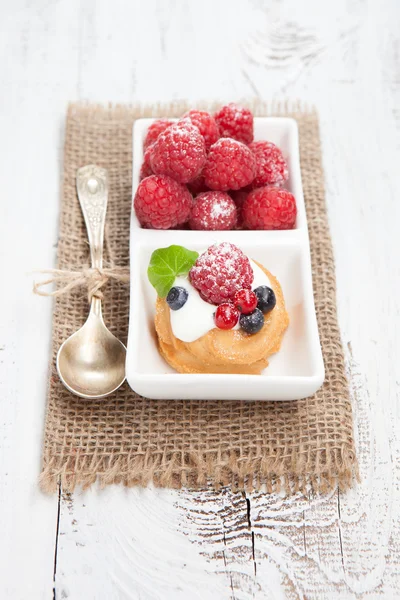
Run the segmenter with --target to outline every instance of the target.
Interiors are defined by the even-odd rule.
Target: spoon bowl
[[[82,398],[91,399],[106,397],[118,389],[125,380],[125,369],[126,349],[123,343],[114,336],[105,326],[103,320],[91,312],[88,319],[81,329],[80,329],[65,341],[60,348],[57,357],[57,371],[65,387]]]

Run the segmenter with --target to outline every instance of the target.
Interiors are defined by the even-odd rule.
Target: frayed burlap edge
[[[248,492],[262,490],[279,493],[283,491],[287,494],[300,492],[306,494],[312,491],[316,493],[327,493],[338,486],[341,491],[347,490],[352,484],[353,479],[360,480],[355,454],[344,447],[336,452],[321,469],[314,469],[315,473],[304,475],[307,464],[299,464],[297,469],[291,472],[284,472],[287,466],[278,464],[280,458],[273,460],[260,457],[247,457],[245,464],[241,463],[236,456],[200,456],[196,453],[188,453],[186,457],[187,464],[182,469],[182,456],[179,452],[171,456],[167,454],[154,463],[151,452],[127,459],[115,456],[108,464],[106,473],[98,473],[104,462],[95,456],[90,464],[82,465],[71,459],[60,466],[60,461],[51,460],[41,474],[39,480],[41,489],[47,493],[55,493],[60,483],[64,491],[72,492],[78,484],[85,490],[98,481],[101,489],[110,484],[121,484],[127,487],[140,486],[145,487],[152,483],[157,487],[179,489],[183,487],[198,489],[210,484],[217,490],[224,486],[230,486],[233,491],[244,490]]]

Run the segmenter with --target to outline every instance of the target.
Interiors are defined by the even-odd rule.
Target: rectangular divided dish
[[[150,230],[141,228],[132,209],[130,244],[131,283],[129,337],[126,370],[128,383],[138,394],[155,399],[284,400],[294,400],[312,395],[323,384],[324,368],[314,306],[308,233],[301,179],[297,124],[292,118],[265,118],[254,119],[255,140],[262,139],[272,141],[281,149],[289,165],[289,181],[287,187],[295,195],[298,211],[295,229],[286,231],[228,231]],[[151,254],[155,249],[176,244],[201,252],[214,243],[228,240],[240,247],[246,255],[262,264],[277,277],[281,285],[290,319],[289,327],[284,335],[280,351],[269,359],[270,365],[259,375],[213,374],[181,374],[174,371],[158,353],[154,321],[156,293],[147,278],[147,269]],[[133,196],[139,182],[139,173],[143,158],[143,141],[148,127],[154,119],[140,119],[135,122],[133,134]]]

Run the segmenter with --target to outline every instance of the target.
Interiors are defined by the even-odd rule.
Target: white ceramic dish
[[[296,228],[289,231],[229,231],[219,232],[176,230],[161,231],[141,229],[134,211],[132,211],[130,244],[131,278],[130,318],[126,372],[128,383],[138,394],[155,399],[287,400],[303,398],[313,394],[324,382],[324,368],[314,306],[308,233],[301,179],[297,125],[294,120],[285,118],[255,118],[255,139],[268,139],[279,146],[288,162],[290,176],[288,188],[296,197],[298,212]],[[155,291],[147,279],[147,269],[151,254],[157,248],[178,244],[197,251],[203,250],[216,241],[229,241],[237,245],[250,257],[265,265],[281,283],[290,320],[290,325],[284,336],[280,352],[271,357],[269,367],[260,375],[192,374],[178,374],[166,363],[158,352],[154,324]],[[133,134],[133,195],[139,182],[139,172],[143,157],[143,140],[152,119],[141,119],[135,122]]]

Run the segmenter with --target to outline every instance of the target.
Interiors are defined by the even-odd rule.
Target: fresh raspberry
[[[184,223],[188,220],[190,214],[192,203],[192,197],[189,191],[185,187],[166,175],[152,175],[142,180],[137,189],[134,199],[134,206],[136,214],[142,226],[147,228],[162,229],[167,229],[175,227]]]
[[[235,191],[231,191],[230,194],[235,203],[237,211],[237,223],[236,228],[239,229],[243,227],[243,220],[242,211],[244,203],[248,195],[249,191],[248,188]]]
[[[143,162],[140,171],[139,175],[139,179],[141,180],[153,174],[150,163],[150,156],[152,145],[151,145],[146,148],[146,149],[144,153]]]
[[[216,326],[221,329],[227,330],[231,329],[238,323],[240,315],[239,311],[233,304],[229,303],[223,303],[218,306],[214,316]]]
[[[150,155],[150,163],[154,173],[168,175],[180,183],[186,183],[194,179],[200,175],[206,160],[206,151],[204,139],[197,128],[188,121],[173,125],[160,134],[153,146]]]
[[[254,136],[253,129],[254,129],[253,120],[253,116],[250,110],[233,103],[223,106],[214,116],[215,119],[219,128],[221,137],[229,137],[249,145],[253,140]]]
[[[201,110],[191,109],[183,115],[184,120],[186,118],[190,120],[192,124],[198,128],[205,141],[207,151],[217,140],[218,140],[220,136],[218,127],[214,118],[212,115],[205,111]]]
[[[211,147],[207,159],[203,172],[205,183],[209,188],[223,191],[239,189],[248,185],[253,181],[255,175],[256,169],[255,157],[246,145],[233,139],[227,138],[221,138]]]
[[[156,141],[159,135],[164,131],[171,125],[172,125],[173,121],[166,119],[158,119],[152,123],[149,127],[143,145],[145,149]]]
[[[195,202],[193,206],[189,223],[191,229],[198,230],[228,230],[232,229],[236,226],[237,218],[237,211],[235,203],[227,193],[216,191],[209,191],[198,195],[195,199]]]
[[[234,190],[230,192],[230,194],[235,203],[237,207],[238,208],[242,208],[245,201],[251,189],[247,187],[239,190],[234,191]]]
[[[235,293],[233,300],[233,303],[240,312],[244,314],[248,314],[252,312],[257,308],[258,300],[256,294],[252,291],[248,289],[242,289]]]
[[[204,178],[202,174],[200,174],[197,178],[188,183],[187,186],[189,190],[192,194],[194,196],[196,196],[201,193],[209,190],[207,186],[205,184]]]
[[[220,304],[233,298],[234,294],[240,289],[245,288],[250,288],[254,277],[252,268],[249,260],[237,246],[227,242],[222,242],[224,243],[211,245],[204,253],[200,255],[189,274],[191,283],[199,292],[202,298],[208,302],[214,304]]]
[[[248,145],[255,155],[256,161],[256,175],[252,184],[252,188],[261,187],[267,185],[275,185],[280,186],[288,179],[289,173],[287,164],[280,149],[276,145],[271,142],[265,141],[256,141]]]
[[[278,229],[280,230],[293,228],[295,224],[297,211],[295,198],[290,192],[278,187],[270,187],[266,186],[253,190],[248,196],[243,207],[243,213],[244,225],[247,229],[264,230]]]

